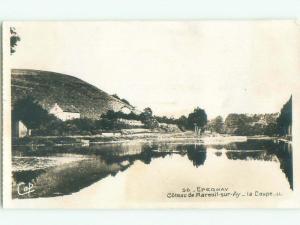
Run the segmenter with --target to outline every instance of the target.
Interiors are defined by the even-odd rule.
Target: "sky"
[[[74,76],[92,84],[110,94],[116,94],[126,99],[140,110],[146,107],[151,107],[155,115],[175,116],[188,115],[196,106],[205,109],[209,119],[220,115],[225,116],[230,113],[268,113],[279,112],[282,106],[296,89],[300,89],[299,84],[299,25],[291,21],[180,21],[153,22],[148,21],[112,22],[46,22],[42,23],[30,22],[14,22],[6,26],[14,26],[21,39],[14,54],[8,57],[6,64],[12,68],[35,69],[62,73]]]

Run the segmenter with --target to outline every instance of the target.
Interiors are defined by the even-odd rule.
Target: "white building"
[[[20,138],[27,136],[30,136],[31,134],[31,129],[28,129],[26,125],[21,121],[17,121],[13,123],[13,137]]]
[[[50,108],[49,113],[55,115],[55,116],[63,121],[75,119],[80,118],[80,114],[78,110],[72,105],[69,107],[63,107],[63,108],[56,103],[53,105],[54,106]]]
[[[142,127],[144,125],[141,121],[137,120],[130,120],[121,118],[117,120],[119,121],[117,122],[121,122],[121,123],[135,127]]]

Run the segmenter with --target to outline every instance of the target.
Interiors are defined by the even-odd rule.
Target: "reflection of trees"
[[[130,151],[120,151],[120,145],[115,152],[112,148],[108,148],[104,151],[97,152],[97,155],[100,155],[102,159],[104,159],[108,165],[113,164],[120,164],[126,161],[130,162],[125,167],[121,166],[119,171],[127,170],[136,160],[139,160],[146,164],[151,164],[152,159],[164,157],[171,154],[179,154],[183,155],[187,154],[188,159],[197,167],[203,165],[207,157],[206,146],[202,145],[186,145],[182,144],[176,145],[171,145],[167,143],[158,143],[156,144],[142,144],[139,148],[132,151],[132,147],[129,147]],[[228,159],[237,160],[254,160],[273,161],[278,158],[281,170],[283,171],[287,178],[291,188],[293,188],[292,152],[292,146],[289,144],[281,142],[277,143],[271,140],[262,140],[258,141],[252,140],[245,142],[235,143],[223,146],[219,145],[216,149],[224,148],[228,150],[238,150],[236,151],[227,151],[226,155]],[[257,151],[250,151],[255,150]]]
[[[23,182],[27,183],[32,182],[34,182],[36,178],[45,172],[45,170],[41,169],[37,169],[39,170],[25,170],[17,171],[13,172],[13,178],[17,184]]]
[[[276,155],[280,162],[280,167],[286,176],[289,182],[291,190],[292,188],[293,190],[293,171],[292,148],[292,144],[289,143],[279,142],[276,147],[274,153]]]
[[[185,148],[187,148],[187,155],[189,160],[192,161],[194,166],[198,167],[204,164],[204,163],[206,159],[206,147],[203,145],[189,145]]]
[[[41,191],[46,187],[41,184],[38,186],[40,192],[28,197],[47,197],[57,195],[62,195],[75,192],[96,182],[110,175],[114,176],[118,173],[126,170],[138,160],[146,164],[150,164],[153,159],[158,158],[162,158],[168,155],[174,154],[187,155],[189,160],[197,167],[204,164],[206,157],[206,147],[201,145],[191,145],[177,144],[173,145],[169,143],[139,143],[135,144],[105,144],[86,147],[76,146],[58,146],[52,146],[50,151],[49,147],[41,148],[38,152],[28,151],[23,151],[22,154],[29,156],[58,156],[64,157],[60,154],[67,154],[69,153],[83,155],[87,155],[87,160],[85,160],[67,165],[59,166],[56,168],[48,168],[42,171],[29,171],[25,173],[13,173],[15,183],[22,182],[34,182],[36,186],[36,181],[42,182],[51,182],[51,187],[45,191]],[[59,174],[60,179],[51,181],[49,177],[56,176]],[[17,193],[13,193],[14,197],[17,197]]]
[[[254,140],[249,140],[245,142],[234,142],[223,145],[211,145],[209,146],[216,149],[220,149],[224,148],[228,150],[264,150],[270,148],[271,146],[272,141],[268,140],[258,140],[260,141]]]
[[[222,152],[215,152],[215,155],[219,157],[222,156]]]
[[[264,151],[260,151],[260,150],[258,151],[230,151],[226,152],[226,155],[228,159],[235,160],[258,160],[269,161],[273,161],[275,160],[275,156],[273,155],[271,155]]]
[[[220,150],[224,148],[224,145],[219,144],[217,145],[208,145],[208,147],[211,147],[215,149]]]
[[[238,151],[230,151],[226,152],[226,156],[230,159],[235,160],[254,160],[273,161],[277,157],[279,161],[280,165],[280,169],[282,170],[286,177],[290,185],[290,188],[293,189],[293,175],[292,152],[292,144],[281,142],[283,141],[263,140],[258,141],[256,140],[249,140],[246,142],[240,142],[228,145],[227,144],[225,148],[228,150],[240,150]],[[250,150],[257,150],[255,151],[248,151]]]
[[[151,164],[149,163],[153,160],[151,159],[165,157],[166,155],[175,154],[179,154],[183,155],[187,154],[189,160],[192,161],[193,165],[197,167],[204,164],[206,157],[206,147],[203,145],[172,145],[165,143],[161,143],[157,144],[146,144],[142,145],[141,150],[135,154],[118,154],[119,151],[115,152],[115,154],[111,151],[101,151],[101,158],[105,160],[108,163],[121,163],[127,161],[132,165],[134,161],[139,160],[146,164]]]
[[[135,145],[121,144],[105,144],[86,148],[65,146],[59,147],[52,147],[50,152],[46,149],[32,153],[28,152],[23,154],[28,155],[33,154],[41,156],[45,155],[48,156],[58,153],[71,153],[73,154],[88,155],[88,159],[70,164],[46,169],[42,171],[30,171],[22,173],[15,172],[13,175],[15,181],[19,182],[24,181],[25,183],[39,179],[40,185],[37,187],[41,192],[32,195],[31,197],[42,197],[58,195],[68,194],[79,190],[110,175],[114,176],[119,172],[128,169],[135,161],[139,160],[146,164],[150,164],[153,159],[160,158],[173,154],[187,155],[187,157],[193,164],[196,167],[203,165],[207,156],[206,146],[202,145],[191,145],[163,143],[139,143]],[[270,161],[278,158],[281,169],[286,176],[292,190],[293,188],[293,176],[292,153],[292,145],[282,142],[275,142],[270,140],[266,141],[258,141],[250,140],[243,143],[237,143],[226,145],[219,145],[215,148],[220,149],[224,148],[228,150],[224,152],[229,160],[257,160]],[[43,186],[41,182],[47,183],[52,180],[51,186],[47,189]],[[217,152],[216,155],[222,154],[222,152]],[[57,176],[60,179],[51,179]],[[16,192],[14,196],[18,196]]]
[[[154,158],[164,157],[172,152],[168,151],[164,151],[160,149],[159,145],[153,145],[143,144],[145,145],[141,145],[141,151],[138,151],[133,154],[129,152],[125,155],[123,151],[122,154],[118,154],[121,152],[117,151],[115,152],[110,149],[106,151],[101,151],[103,152],[99,153],[104,160],[108,163],[121,163],[125,161],[127,161],[132,165],[134,161],[139,160],[146,164],[150,164],[151,160]]]

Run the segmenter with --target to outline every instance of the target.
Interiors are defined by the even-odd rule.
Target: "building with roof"
[[[58,105],[56,102],[50,109],[49,112],[49,114],[52,114],[63,121],[75,119],[80,118],[80,114],[78,110],[72,105],[68,106],[69,107],[63,106],[63,107]]]

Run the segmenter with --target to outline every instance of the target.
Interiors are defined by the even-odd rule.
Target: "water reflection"
[[[281,141],[269,141],[263,140],[261,141],[249,140],[246,142],[234,143],[224,146],[227,150],[226,155],[228,159],[233,160],[250,160],[273,161],[279,161],[281,170],[283,171],[289,183],[291,189],[293,189],[293,174],[292,151],[292,144]]]
[[[199,166],[203,165],[206,159],[206,147],[203,145],[188,145],[187,147],[186,145],[188,159],[192,162],[195,167],[199,167]]]
[[[285,175],[289,183],[291,189],[293,189],[292,150],[291,144],[281,142],[248,140],[247,142],[233,143],[225,145],[210,145],[175,143],[168,143],[152,142],[150,143],[134,142],[111,144],[95,144],[88,147],[76,147],[64,146],[47,148],[42,146],[38,151],[33,151],[28,147],[19,147],[14,150],[14,155],[19,157],[13,157],[13,164],[17,165],[22,157],[29,159],[24,168],[13,172],[13,198],[25,198],[48,197],[70,194],[78,191],[108,176],[114,176],[118,173],[126,170],[132,166],[136,161],[140,161],[147,165],[151,164],[154,159],[161,158],[175,154],[183,156],[179,160],[189,160],[195,168],[205,167],[205,162],[209,156],[207,151],[212,151],[212,154],[221,160],[234,160],[247,161],[251,160],[266,161],[270,161],[280,164],[280,169]],[[49,164],[48,168],[46,162],[44,168],[35,168],[36,162],[32,166],[32,161],[40,160],[42,158],[61,158],[74,157],[77,155],[83,156],[78,160],[68,162],[70,163],[55,164]],[[20,182],[33,183],[35,187],[35,191],[29,195],[21,196],[17,196],[17,186]],[[24,160],[21,163],[26,164]]]

